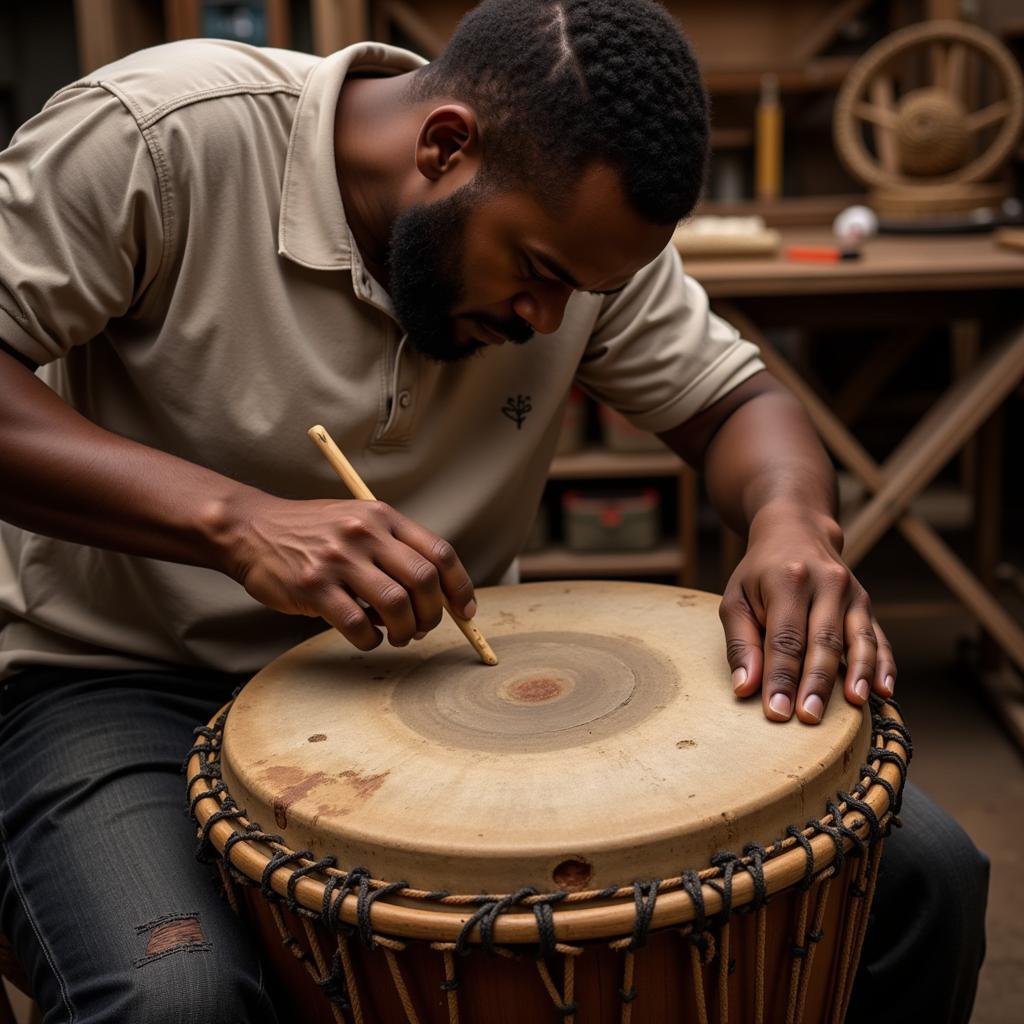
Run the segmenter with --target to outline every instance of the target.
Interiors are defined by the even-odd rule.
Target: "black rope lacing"
[[[346,875],[329,875],[325,885],[321,906],[320,919],[325,928],[348,935],[354,933],[355,927],[343,921],[341,914],[342,905],[346,896],[359,884],[360,880],[369,876],[369,870],[364,867],[353,867]]]
[[[479,926],[480,942],[482,948],[489,956],[498,955],[493,939],[495,922],[499,915],[530,897],[539,895],[534,887],[523,887],[516,892],[498,899],[490,896],[481,896],[482,904],[465,922],[456,940],[456,952],[465,956],[469,951],[469,939],[474,927]]]
[[[633,933],[627,948],[632,951],[641,948],[646,942],[658,895],[661,880],[654,879],[643,881],[633,881],[635,915]]]
[[[314,873],[325,872],[329,868],[336,868],[336,858],[329,855],[304,866],[300,866],[293,871],[287,880],[286,903],[289,910],[294,913],[306,913],[305,909],[299,905],[296,896],[296,887],[302,878]],[[308,859],[312,859],[311,853]]]
[[[698,873],[691,869],[682,873],[682,886],[693,904],[694,914],[690,936],[690,940],[700,951],[702,960],[706,958],[707,946],[707,926],[705,904],[702,888],[702,882]]]
[[[814,859],[813,850],[810,840],[799,827],[791,825],[787,827],[786,834],[793,839],[803,850],[805,857],[804,873],[800,883],[801,892],[810,888],[814,877]]]
[[[869,830],[868,845],[873,845],[882,836],[882,828],[875,812],[868,803],[845,792],[840,792],[839,797],[850,808],[862,814]]]
[[[339,950],[335,950],[332,955],[329,972],[316,983],[329,1001],[340,1008],[344,1012],[350,1012],[351,1006],[348,995],[347,983]]]
[[[260,887],[261,895],[268,900],[275,900],[279,897],[272,887],[272,876],[278,869],[313,857],[312,852],[307,850],[297,851],[275,850],[270,857],[262,872]]]
[[[723,917],[730,917],[732,909],[732,900],[733,876],[737,865],[740,861],[739,856],[733,853],[722,851],[711,856],[711,865],[722,872],[721,882],[713,880],[708,882],[709,886],[720,894],[722,904],[721,913]]]
[[[371,909],[374,902],[410,885],[407,881],[399,881],[387,884],[378,889],[370,891],[368,874],[362,874],[359,879],[359,886],[357,900],[357,930],[360,937],[367,948],[374,949],[375,943],[371,919]]]
[[[538,929],[539,942],[537,954],[538,958],[545,959],[552,957],[555,953],[556,937],[553,914],[553,906],[566,898],[569,893],[562,891],[546,895],[532,904],[532,908]]]

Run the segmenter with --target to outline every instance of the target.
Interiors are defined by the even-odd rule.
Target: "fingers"
[[[762,688],[762,702],[766,717],[773,721],[787,721],[792,715],[806,647],[809,595],[799,580],[793,580],[794,585],[788,597],[767,602],[767,617],[765,635],[765,664]]]
[[[439,624],[443,615],[443,603],[440,576],[436,566],[413,550],[399,543],[388,545],[377,560],[378,566],[386,576],[401,584],[408,596],[415,624],[413,638],[425,634]]]
[[[451,544],[431,531],[396,512],[393,521],[392,532],[394,537],[415,551],[433,567],[437,574],[439,586],[448,600],[453,610],[464,618],[471,618],[477,612],[473,585],[468,573]]]
[[[442,618],[446,593],[454,609],[469,617],[476,612],[472,581],[451,545],[435,534],[380,502],[360,502],[359,515],[346,517],[345,524],[346,539],[362,556],[346,559],[338,581],[372,609],[371,617],[387,629],[389,642],[395,646],[405,646],[411,639],[420,638],[439,624]]]
[[[840,609],[834,601],[823,602],[819,601],[812,607],[809,618],[807,634],[807,649],[795,705],[797,717],[803,722],[814,725],[821,721],[829,702],[844,650],[843,636],[839,620]]]
[[[373,565],[366,564],[356,567],[349,577],[347,587],[375,611],[387,632],[389,642],[394,646],[406,646],[420,629],[409,592],[399,582]]]
[[[762,668],[762,636],[760,623],[740,587],[729,586],[720,605],[719,613],[725,633],[727,657],[732,674],[733,689],[737,697],[748,697],[757,691],[761,684]]]
[[[328,586],[322,590],[317,607],[317,613],[336,629],[359,650],[369,651],[379,646],[383,638],[381,632],[372,624],[369,616],[354,599],[338,587]]]
[[[872,616],[872,625],[875,633],[877,644],[877,654],[876,671],[874,679],[874,691],[883,697],[887,698],[893,695],[895,686],[897,671],[892,647],[877,620]]]
[[[845,656],[844,692],[848,701],[859,707],[867,702],[872,692],[886,698],[893,694],[897,671],[891,645],[871,611],[868,594],[834,553],[818,554],[813,558],[794,557],[780,565],[776,552],[751,547],[730,581],[719,610],[727,640],[727,654],[737,697],[751,697],[760,687],[764,714],[770,721],[787,722],[794,715],[804,724],[815,725],[823,719]]]
[[[877,674],[878,640],[870,607],[865,597],[854,601],[847,610],[845,618],[845,640],[847,652],[847,670],[844,685],[845,699],[858,707],[866,703]]]
[[[265,495],[254,510],[247,536],[250,549],[236,577],[251,596],[272,609],[288,614],[320,614],[361,649],[367,650],[380,644],[377,622],[385,628],[392,643],[400,646],[422,636],[440,623],[446,594],[454,610],[468,618],[476,612],[472,581],[450,544],[383,503],[374,501],[320,499],[292,501]]]

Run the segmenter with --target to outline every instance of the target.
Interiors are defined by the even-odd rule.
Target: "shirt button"
[[[407,408],[411,403],[412,397],[409,391],[405,390],[399,393],[398,400],[400,407]]]

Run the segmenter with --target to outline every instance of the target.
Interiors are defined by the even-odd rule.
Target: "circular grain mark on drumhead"
[[[558,888],[567,891],[577,891],[585,889],[589,884],[593,874],[593,866],[582,857],[571,857],[559,863],[552,873],[552,879]]]
[[[531,632],[503,638],[499,666],[484,673],[459,650],[449,650],[417,664],[396,682],[391,705],[400,721],[422,737],[444,746],[493,751],[536,751],[566,749],[612,736],[631,727],[670,704],[679,682],[677,668],[653,648],[633,639],[571,632]]]

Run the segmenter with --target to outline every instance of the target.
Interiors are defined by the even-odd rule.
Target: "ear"
[[[474,112],[468,107],[461,104],[448,104],[431,111],[424,121],[417,136],[415,159],[418,171],[431,181],[436,181],[446,174],[470,161],[479,161],[479,134],[477,121]]]

